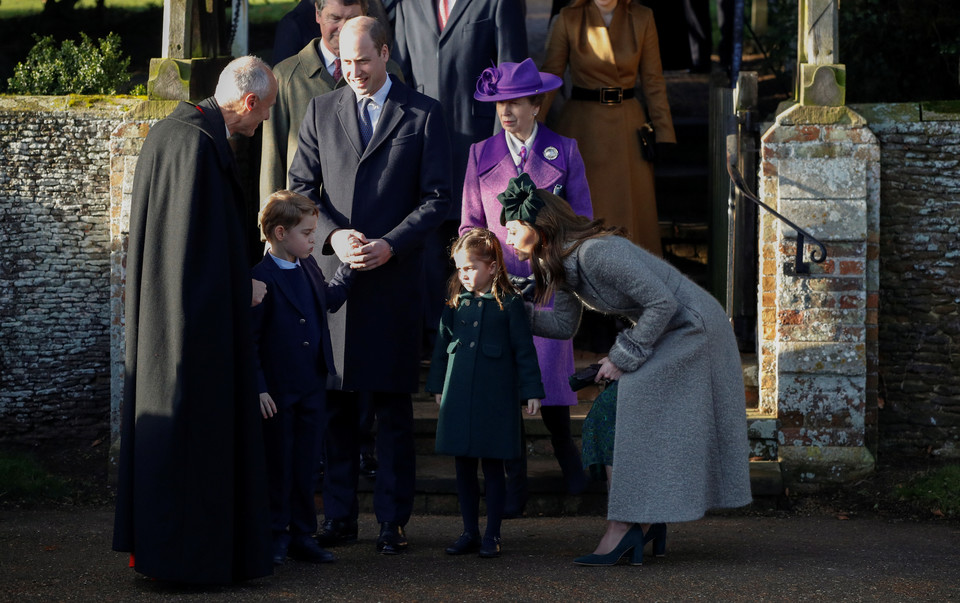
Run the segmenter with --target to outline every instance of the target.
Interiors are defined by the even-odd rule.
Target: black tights
[[[506,495],[506,489],[503,460],[457,456],[455,460],[458,497],[462,515],[464,532],[479,535],[479,512],[480,490],[477,471],[479,462],[483,469],[487,512],[487,523],[484,537],[499,539]]]

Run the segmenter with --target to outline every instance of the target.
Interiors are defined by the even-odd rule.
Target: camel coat
[[[532,330],[535,335],[565,339],[576,333],[583,306],[629,319],[634,325],[619,334],[607,357],[625,373],[619,379],[612,478],[609,491],[608,520],[643,523],[691,521],[700,518],[708,509],[744,506],[751,502],[745,399],[738,346],[724,310],[712,296],[665,262],[619,236],[609,236],[587,240],[564,260],[566,286],[557,292],[553,311],[532,310]]]
[[[608,224],[627,228],[630,239],[659,256],[661,251],[654,185],[654,165],[642,159],[637,129],[649,120],[653,123],[657,142],[676,142],[661,66],[657,35],[652,11],[646,7],[626,1],[618,3],[609,28],[605,27],[599,11],[593,2],[562,9],[550,32],[542,70],[562,77],[569,64],[573,86],[590,89],[609,87],[633,89],[639,76],[646,108],[635,97],[616,104],[604,104],[594,101],[567,100],[554,130],[560,134],[577,140],[585,165],[595,217],[604,218]],[[546,116],[552,99],[550,95],[539,115]]]

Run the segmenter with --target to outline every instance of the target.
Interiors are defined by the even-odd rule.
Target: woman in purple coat
[[[471,146],[464,184],[460,235],[475,227],[488,228],[505,245],[506,229],[500,222],[502,206],[496,198],[519,173],[526,172],[538,187],[551,191],[568,201],[575,213],[592,219],[592,208],[583,163],[575,140],[559,136],[535,120],[546,93],[562,86],[562,78],[538,71],[531,58],[519,63],[504,62],[497,67],[485,69],[478,80],[474,98],[479,101],[496,102],[496,112],[504,131]],[[572,342],[534,337],[546,395],[540,412],[550,433],[554,452],[562,470],[568,492],[579,494],[587,485],[578,450],[571,437],[569,407],[577,404],[577,396],[569,387],[568,376],[575,371]],[[520,516],[526,501],[526,447],[522,446],[522,455],[519,460],[506,462],[507,496],[505,517]],[[514,254],[505,254],[506,269],[511,276],[530,277],[531,270],[527,262],[518,260]]]

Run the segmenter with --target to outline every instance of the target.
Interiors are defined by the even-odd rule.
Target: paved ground
[[[668,558],[648,558],[642,567],[589,568],[573,566],[572,558],[591,551],[604,523],[599,517],[531,518],[509,521],[504,526],[504,556],[498,560],[446,556],[442,550],[459,532],[459,518],[452,516],[417,516],[407,528],[412,550],[400,557],[384,557],[374,552],[375,523],[370,515],[361,516],[361,542],[334,550],[341,556],[336,564],[320,566],[289,562],[275,576],[232,587],[204,590],[182,589],[144,579],[126,567],[126,556],[110,551],[112,509],[106,508],[41,511],[0,510],[0,601],[129,601],[152,600],[256,601],[263,600],[430,601],[673,601],[677,600],[826,601],[942,601],[960,598],[960,524],[889,522],[879,519],[840,520],[832,516],[778,518],[723,514],[668,527]]]

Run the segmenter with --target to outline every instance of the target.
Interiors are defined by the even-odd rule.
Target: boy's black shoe
[[[316,537],[317,544],[322,547],[331,547],[356,541],[358,536],[358,527],[356,521],[340,520],[334,520],[326,519],[323,523]]]
[[[389,522],[385,522],[381,524],[381,530],[376,543],[376,550],[380,553],[390,555],[395,555],[404,552],[408,546],[408,542],[403,527],[397,524]]]
[[[336,559],[334,554],[320,547],[312,537],[303,536],[293,540],[290,544],[288,552],[289,556],[297,560],[315,563],[333,563]]]
[[[272,556],[273,565],[282,565],[287,557],[290,537],[288,533],[284,532],[274,536]]]

